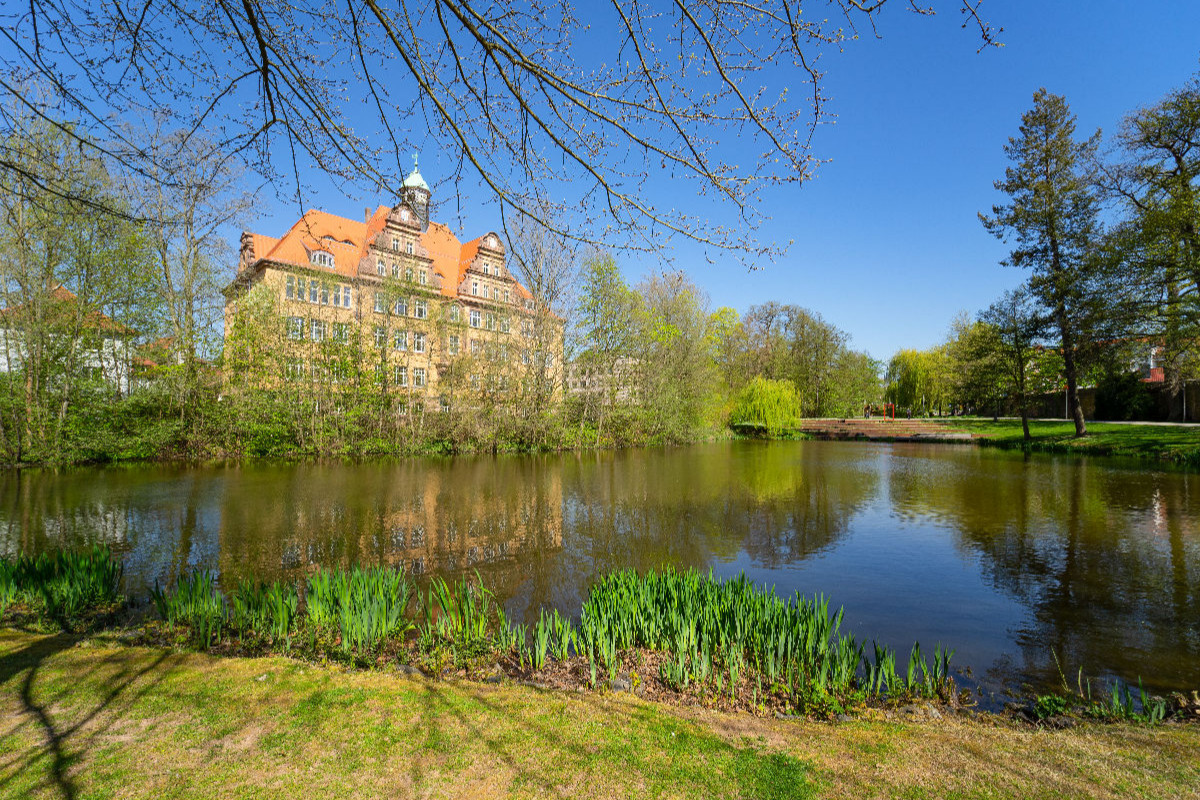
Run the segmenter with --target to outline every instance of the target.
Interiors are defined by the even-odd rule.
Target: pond
[[[957,650],[951,665],[970,670],[959,681],[983,689],[989,706],[1004,689],[1053,689],[1082,671],[1102,682],[1115,676],[1162,691],[1200,688],[1200,475],[1115,462],[1049,457],[956,445],[742,441],[677,448],[559,455],[413,459],[390,462],[206,467],[139,467],[12,472],[0,474],[0,555],[105,541],[124,556],[127,590],[135,595],[192,567],[215,569],[226,588],[243,578],[300,578],[318,565],[393,563],[416,575],[478,573],[516,619],[535,620],[540,606],[575,613],[597,575],[618,568],[692,567],[731,577],[741,572],[784,595],[823,593],[845,608],[844,628],[907,652],[915,640],[929,653],[937,641]]]

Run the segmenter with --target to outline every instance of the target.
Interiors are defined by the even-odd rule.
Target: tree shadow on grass
[[[71,766],[80,759],[95,737],[109,728],[122,715],[114,714],[103,726],[84,732],[87,725],[108,709],[144,676],[157,671],[158,675],[129,698],[131,702],[157,686],[171,670],[160,669],[170,654],[164,651],[142,666],[135,666],[138,660],[121,658],[119,650],[110,658],[98,659],[91,669],[73,676],[73,685],[84,685],[98,672],[118,665],[115,673],[107,675],[102,679],[106,690],[93,705],[83,710],[55,711],[55,701],[70,695],[69,689],[59,699],[38,685],[39,670],[54,656],[75,646],[81,639],[67,634],[37,637],[20,648],[0,654],[0,693],[11,693],[19,697],[20,714],[40,730],[44,745],[16,753],[0,766],[9,775],[0,779],[0,792],[44,755],[50,759],[46,780],[64,800],[73,800],[80,794],[70,773]],[[22,722],[18,721],[8,735],[15,735]]]

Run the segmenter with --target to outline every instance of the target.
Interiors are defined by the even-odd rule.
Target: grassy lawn
[[[1200,465],[1200,427],[1173,425],[1148,425],[1089,422],[1087,437],[1075,439],[1073,423],[1063,421],[1030,421],[1033,449],[1053,452],[1104,455],[1145,458]],[[952,429],[966,431],[987,439],[994,445],[1006,447],[1021,447],[1023,435],[1020,420],[1003,420],[995,422],[985,418],[956,418],[952,420],[932,420]]]
[[[379,672],[347,672],[279,658],[234,659],[122,646],[104,641],[0,631],[0,796],[16,798],[233,797],[291,798],[380,797],[681,797],[812,798],[1200,797],[1200,732],[1193,727],[1087,727],[1061,732],[1036,731],[989,719],[917,722],[866,720],[835,725],[724,714],[652,704],[624,695],[548,692],[525,686],[453,683]]]

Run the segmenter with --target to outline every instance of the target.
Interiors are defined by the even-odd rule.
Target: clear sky
[[[786,256],[748,272],[739,264],[708,263],[700,250],[681,243],[673,254],[673,266],[685,269],[710,296],[713,307],[728,305],[740,311],[769,300],[806,306],[852,335],[852,346],[883,360],[902,347],[928,347],[941,340],[958,311],[976,312],[1023,279],[1020,272],[999,266],[1006,247],[984,231],[976,216],[1002,198],[991,186],[1007,166],[1002,149],[1039,86],[1066,96],[1084,134],[1102,128],[1107,143],[1127,112],[1155,101],[1200,69],[1200,3],[1193,0],[1091,0],[1085,3],[1048,0],[1009,0],[980,7],[1005,46],[978,51],[978,30],[961,29],[961,18],[950,3],[935,18],[917,17],[898,3],[884,7],[879,19],[880,40],[869,35],[823,57],[826,92],[838,121],[817,131],[813,154],[832,161],[819,167],[815,180],[764,194],[771,218],[758,238],[792,244]],[[295,205],[263,197],[262,214],[250,224],[256,232],[278,235],[296,219]],[[365,205],[391,201],[361,193],[348,197],[331,189],[314,205],[358,219]],[[496,212],[484,205],[464,208],[467,238],[500,226]],[[662,266],[661,259],[636,255],[617,256],[630,282]],[[688,185],[667,183],[652,190],[660,201],[703,213],[693,196],[672,194]],[[431,182],[437,178],[438,153],[422,153],[422,169]]]

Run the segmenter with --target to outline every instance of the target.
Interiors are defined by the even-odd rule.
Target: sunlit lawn
[[[281,659],[228,659],[0,631],[0,797],[214,797],[310,798],[361,797],[697,797],[796,798],[823,797],[1182,797],[1200,794],[1200,733],[1191,727],[1094,727],[1050,733],[986,721],[909,722],[869,720],[838,724],[769,719],[652,704],[627,696],[548,692],[525,686],[448,683],[386,673],[354,673]]]
[[[1159,459],[1181,462],[1200,463],[1200,427],[1176,425],[1147,425],[1092,422],[1087,423],[1088,435],[1078,440],[1075,436],[1074,424],[1067,421],[1049,421],[1033,420],[1029,423],[1034,446],[1061,452],[1075,452]],[[940,422],[951,428],[968,431],[1002,445],[1020,445],[1023,435],[1020,420],[1003,420],[994,422],[986,418],[956,418]]]

